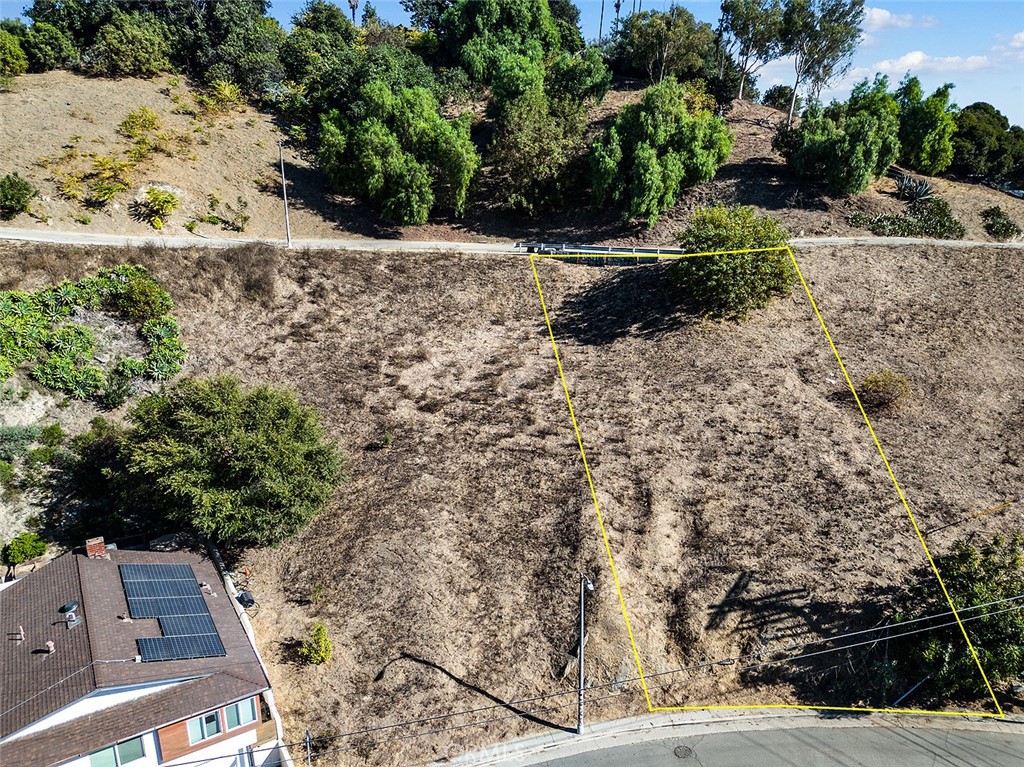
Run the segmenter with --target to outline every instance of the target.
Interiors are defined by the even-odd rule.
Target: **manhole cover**
[[[693,749],[687,746],[681,745],[675,748],[673,752],[675,756],[681,759],[685,759],[693,757],[694,755]]]

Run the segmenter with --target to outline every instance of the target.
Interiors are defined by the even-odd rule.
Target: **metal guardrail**
[[[661,256],[674,255],[685,255],[687,251],[680,249],[607,246],[589,245],[559,244],[539,242],[515,242],[515,248],[531,253],[549,256],[558,256],[560,261],[596,266],[656,264]]]

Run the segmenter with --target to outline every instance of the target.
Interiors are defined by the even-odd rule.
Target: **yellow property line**
[[[915,709],[852,707],[787,704],[746,705],[674,706],[653,706],[642,665],[640,655],[630,623],[626,604],[582,439],[536,265],[538,258],[560,259],[586,257],[603,258],[633,258],[646,256],[661,259],[673,259],[715,255],[730,255],[746,253],[787,251],[800,281],[852,394],[930,565],[970,651],[998,713],[969,712],[971,716],[1004,718],[1005,716],[970,638],[941,576],[911,509],[846,368],[791,248],[780,247],[688,254],[637,254],[633,253],[555,254],[530,254],[530,263],[562,386],[610,566],[626,628],[649,712],[666,711],[759,709],[793,709],[883,713],[964,716],[964,711],[931,711]]]

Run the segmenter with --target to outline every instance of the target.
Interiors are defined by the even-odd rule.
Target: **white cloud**
[[[879,46],[879,41],[875,36],[867,33],[862,33],[860,40],[860,45],[864,48],[874,48]]]
[[[921,18],[920,23],[922,27],[927,28],[933,28],[938,25],[938,21],[937,17],[933,16],[926,16]]]
[[[862,28],[866,31],[871,32],[889,29],[905,29],[911,27],[913,23],[913,16],[909,14],[894,14],[886,9],[871,7],[864,7],[865,13]]]
[[[1024,31],[1015,34],[1011,37],[1009,43],[1009,47],[1015,49],[1024,48]]]
[[[896,59],[887,59],[876,63],[874,68],[880,72],[894,74],[902,74],[908,71],[915,73],[933,72],[937,73],[953,71],[961,72],[978,70],[990,66],[991,62],[988,56],[978,55],[963,57],[958,56],[940,57],[932,56],[920,51],[911,51]]]

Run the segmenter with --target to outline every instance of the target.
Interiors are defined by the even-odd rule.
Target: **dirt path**
[[[148,245],[176,248],[200,247],[223,248],[234,247],[253,242],[261,242],[285,248],[284,240],[232,238],[142,236],[95,233],[81,233],[10,228],[0,228],[0,240],[87,245],[126,246],[138,247]],[[422,252],[441,251],[467,253],[521,253],[513,242],[497,243],[434,241],[412,241],[385,239],[293,239],[292,250],[340,250],[370,252]],[[922,238],[873,237],[854,237],[793,238],[789,242],[795,248],[847,244],[852,245],[933,246],[949,248],[965,248],[1024,249],[1024,241],[998,243],[961,240],[938,240]]]

